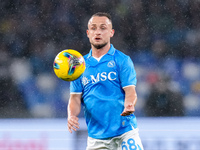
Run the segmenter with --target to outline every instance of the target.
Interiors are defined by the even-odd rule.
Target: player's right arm
[[[78,120],[79,120],[77,116],[78,116],[81,110],[81,96],[83,95],[79,94],[72,94],[71,92],[69,101],[68,106],[68,129],[71,134],[73,129],[75,132],[79,127],[79,125]]]

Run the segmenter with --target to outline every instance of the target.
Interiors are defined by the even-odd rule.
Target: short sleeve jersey
[[[109,51],[98,61],[92,57],[92,49],[88,54],[84,56],[86,64],[86,69],[84,73],[76,80],[70,83],[70,93],[77,93],[82,94],[82,101],[86,122],[88,129],[88,136],[98,139],[103,139],[120,135],[137,127],[136,118],[134,114],[128,115],[130,116],[123,116],[119,115],[123,112],[124,106],[125,93],[123,88],[129,86],[136,86],[136,72],[132,61],[129,56],[126,55],[118,50],[115,49],[111,43]]]

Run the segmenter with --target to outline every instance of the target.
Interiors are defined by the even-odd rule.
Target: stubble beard
[[[96,49],[100,49],[107,45],[108,43],[99,44],[95,44],[91,43]]]

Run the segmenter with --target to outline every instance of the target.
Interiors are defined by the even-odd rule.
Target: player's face
[[[113,37],[114,33],[114,30],[112,28],[112,24],[110,20],[106,17],[102,16],[103,17],[95,16],[89,20],[88,25],[87,35],[90,41],[91,45],[98,49],[102,48],[103,47],[108,44],[110,44],[110,38]]]

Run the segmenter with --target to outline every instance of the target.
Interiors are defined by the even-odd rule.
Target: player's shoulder
[[[83,56],[83,57],[86,62],[87,62],[90,57],[90,54],[89,53]]]
[[[87,59],[89,54],[89,53],[83,56],[85,60],[86,59]]]
[[[115,50],[115,59],[122,61],[125,60],[129,59],[130,57],[121,51],[116,49]]]

